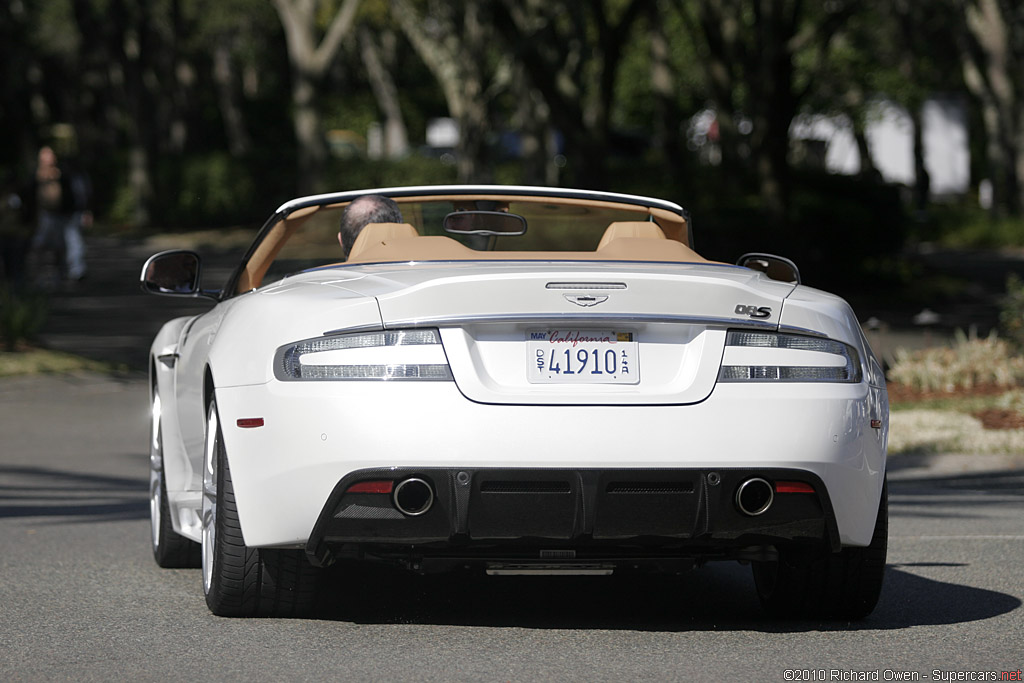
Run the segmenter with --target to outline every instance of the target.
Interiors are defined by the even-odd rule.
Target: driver
[[[353,200],[343,211],[341,217],[338,238],[345,258],[348,259],[351,250],[359,234],[366,225],[372,223],[404,223],[398,204],[391,199],[380,195],[364,195]]]

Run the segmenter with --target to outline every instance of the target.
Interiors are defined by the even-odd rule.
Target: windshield
[[[475,251],[592,251],[596,249],[607,227],[614,222],[647,220],[647,211],[642,207],[605,206],[575,203],[519,201],[514,200],[505,202],[440,200],[399,202],[404,222],[411,224],[421,236],[446,236]],[[266,284],[292,273],[316,267],[343,262],[344,258],[337,236],[343,205],[334,205],[321,208],[310,216],[290,235],[273,260],[262,281]],[[527,226],[525,234],[513,236],[447,235],[442,226],[445,216],[457,210],[491,210],[495,209],[523,216]]]

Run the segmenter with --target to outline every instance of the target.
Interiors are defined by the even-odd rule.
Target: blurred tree
[[[248,102],[257,97],[268,79],[264,74],[273,73],[277,55],[268,45],[274,46],[275,30],[281,23],[275,11],[266,3],[254,3],[250,0],[221,0],[213,4],[200,0],[186,0],[189,14],[194,19],[188,34],[179,36],[178,40],[186,41],[197,62],[209,71],[210,89],[220,115],[220,122],[228,150],[232,156],[241,158],[251,153],[258,144],[252,132],[262,127],[250,121],[252,114],[248,109]],[[196,84],[199,89],[206,87],[203,82]]]
[[[407,155],[409,149],[408,134],[403,115],[397,88],[385,60],[384,54],[393,54],[393,46],[395,38],[394,32],[383,32],[381,36],[384,46],[380,45],[377,37],[372,30],[365,25],[359,25],[358,36],[360,53],[377,105],[384,117],[383,132],[383,156],[388,159],[401,159]]]
[[[164,83],[170,92],[172,79],[159,72],[159,59],[166,56],[169,51],[155,25],[154,14],[167,6],[156,7],[148,3],[128,3],[123,0],[71,0],[81,42],[77,55],[78,65],[71,70],[77,80],[69,83],[68,92],[73,97],[81,94],[84,84],[91,91],[83,104],[91,110],[84,115],[93,120],[107,120],[113,125],[105,131],[100,127],[87,127],[87,134],[98,136],[96,140],[84,140],[90,149],[98,149],[101,138],[113,147],[121,142],[120,134],[127,140],[129,207],[125,212],[128,219],[137,226],[149,224],[155,196],[154,179],[156,159],[159,153],[160,135],[159,124],[165,114],[155,94]]]
[[[146,0],[6,0],[0,3],[0,121],[10,142],[0,147],[0,163],[27,169],[39,143],[57,136],[82,153],[95,175],[98,192],[123,222],[202,221],[214,211],[224,221],[251,196],[293,193],[281,180],[280,160],[298,156],[299,190],[310,191],[323,177],[327,154],[324,124],[362,133],[376,121],[383,121],[385,157],[400,159],[432,118],[447,113],[459,122],[458,175],[464,181],[542,182],[660,191],[691,181],[709,183],[724,205],[769,209],[775,219],[792,218],[789,125],[797,112],[848,113],[867,175],[872,167],[865,131],[872,100],[882,93],[920,119],[920,105],[931,93],[970,90],[986,139],[987,172],[995,184],[995,211],[1020,215],[1024,207],[1024,7],[1020,0],[827,0],[447,0]],[[684,132],[694,113],[713,108],[724,162],[720,172],[696,174]],[[328,169],[346,183],[388,177],[396,166],[352,159]],[[918,202],[927,198],[923,150],[917,135]],[[441,167],[421,158],[414,163],[429,176]],[[736,203],[753,188],[760,199]]]
[[[867,1],[862,10],[852,15],[835,37],[825,54],[821,64],[803,64],[818,59],[819,55],[807,53],[796,56],[798,69],[821,69],[816,88],[810,90],[803,106],[806,113],[845,116],[850,122],[860,161],[860,173],[862,177],[875,179],[879,178],[872,152],[868,144],[866,130],[873,113],[873,100],[881,92],[902,101],[902,97],[887,90],[900,88],[902,81],[895,66],[896,60],[895,32],[892,26],[892,16],[882,2]]]
[[[669,19],[666,0],[659,0],[648,5],[646,15],[649,50],[651,98],[653,102],[652,148],[659,153],[663,162],[671,171],[675,182],[681,182],[687,170],[687,153],[680,123],[684,118],[680,103],[681,77],[672,58],[672,44],[669,39],[668,26]]]
[[[913,125],[914,202],[917,209],[923,209],[930,199],[930,179],[925,164],[925,150],[923,138],[923,108],[926,101],[938,95],[963,91],[958,53],[956,49],[956,15],[949,3],[924,4],[904,1],[865,0],[837,32],[825,54],[816,86],[809,94],[804,106],[811,111],[823,113],[842,113],[849,117],[860,154],[862,175],[872,177],[877,175],[865,132],[867,124],[878,111],[878,98],[884,98],[901,106],[907,113]],[[800,63],[811,55],[797,55],[798,63],[806,70],[807,66]]]
[[[848,19],[862,4],[856,0],[839,0],[823,3],[805,2],[801,0],[700,0],[694,7],[677,0],[678,12],[688,18],[692,33],[704,44],[710,93],[716,112],[723,162],[727,175],[740,169],[741,119],[750,119],[749,147],[761,202],[778,222],[788,216],[791,185],[789,154],[789,128],[803,101],[816,85],[830,43]],[[797,79],[796,56],[805,52],[813,56],[804,61],[813,68]]]
[[[378,108],[384,119],[382,134],[383,156],[388,159],[401,159],[409,153],[408,133],[398,88],[393,75],[397,67],[398,36],[388,14],[387,0],[371,0],[364,3],[359,16],[357,33],[359,54]]]
[[[611,114],[623,51],[634,25],[653,0],[591,0],[581,3],[570,0],[502,0],[493,4],[495,26],[505,39],[505,47],[522,65],[531,83],[547,102],[552,122],[564,137],[573,181],[576,185],[596,189],[604,188],[607,183],[607,161],[610,145]]]
[[[481,0],[429,0],[425,3],[415,3],[411,0],[391,0],[392,15],[415,50],[437,81],[446,101],[450,114],[458,124],[458,141],[456,149],[456,161],[459,179],[463,182],[485,183],[494,181],[493,160],[487,140],[493,121],[491,109],[497,95],[507,87],[510,74],[507,61],[498,57],[494,48],[493,19],[487,11],[488,3]]]
[[[318,86],[330,67],[342,43],[351,32],[360,0],[342,0],[340,7],[330,0],[272,0],[283,24],[292,72],[292,100],[294,129],[298,147],[298,184],[300,193],[311,193],[322,179],[327,156],[326,142],[317,103]]]
[[[22,162],[34,157],[36,142],[33,129],[41,123],[33,113],[32,101],[36,98],[42,72],[36,58],[37,49],[32,40],[36,34],[32,29],[34,18],[25,3],[19,0],[0,3],[0,82],[4,83],[0,91],[0,129],[5,130],[5,143],[0,146],[0,183],[4,189],[26,170],[21,168]]]
[[[964,79],[969,89],[980,103],[987,141],[986,152],[988,169],[994,186],[993,212],[1019,216],[1024,206],[1024,62],[1024,4],[1016,0],[955,0],[963,14],[962,59]]]

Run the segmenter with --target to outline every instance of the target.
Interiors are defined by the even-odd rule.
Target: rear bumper
[[[253,547],[306,547],[315,532],[325,537],[319,522],[342,486],[365,471],[393,467],[402,472],[483,472],[490,468],[521,471],[548,470],[561,472],[670,470],[695,473],[693,501],[704,495],[700,478],[710,472],[793,470],[822,483],[818,496],[828,495],[842,546],[864,546],[870,541],[885,471],[885,430],[869,426],[876,414],[868,389],[862,385],[719,385],[706,401],[684,406],[498,406],[468,402],[450,382],[409,382],[397,387],[389,383],[270,383],[266,385],[217,388],[217,400],[245,543]],[[237,419],[265,416],[265,425],[254,430],[238,427]],[[452,522],[454,530],[425,538],[457,538],[464,528]],[[580,483],[576,504],[580,509],[589,502]],[[690,528],[666,537],[698,538]],[[445,477],[440,476],[438,499],[444,497]],[[576,536],[589,534],[585,524]]]
[[[340,557],[391,559],[416,565],[433,560],[468,562],[508,561],[523,563],[559,560],[624,563],[669,561],[684,558],[732,558],[780,542],[826,543],[838,551],[841,542],[828,493],[819,477],[807,471],[774,468],[640,469],[454,468],[376,468],[353,471],[338,483],[319,516],[305,549],[313,564],[322,565]],[[399,510],[392,492],[349,491],[353,486],[368,482],[397,484],[413,477],[427,483],[433,492],[432,502],[422,514],[408,515]],[[772,494],[765,510],[754,515],[741,511],[736,498],[742,482],[760,478],[772,485]],[[813,490],[803,492],[774,491],[778,482],[798,482]]]

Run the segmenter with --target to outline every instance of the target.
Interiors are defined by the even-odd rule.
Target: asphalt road
[[[465,575],[423,578],[379,569],[357,573],[342,585],[327,617],[314,620],[230,620],[213,617],[204,606],[199,570],[160,570],[151,559],[148,540],[147,399],[143,369],[150,339],[165,319],[206,309],[207,303],[142,296],[135,281],[149,249],[141,244],[98,238],[90,241],[90,279],[54,296],[43,340],[51,347],[126,365],[134,370],[118,378],[90,376],[0,380],[0,681],[212,680],[243,681],[311,680],[520,681],[543,680],[855,680],[848,672],[878,673],[878,680],[894,680],[897,670],[919,674],[919,680],[958,680],[948,672],[1011,672],[1024,667],[1024,456],[1007,460],[944,458],[937,462],[891,461],[891,540],[886,582],[879,608],[859,624],[769,621],[759,610],[748,568],[734,563],[708,566],[678,578],[491,578]],[[207,286],[217,286],[231,260],[214,258]]]
[[[85,376],[0,380],[0,681],[184,680],[439,680],[527,681],[538,680],[792,680],[787,670],[800,670],[805,680],[842,680],[843,672],[914,672],[924,681],[953,672],[1015,672],[1024,666],[1024,461],[993,463],[975,460],[971,471],[957,471],[965,461],[950,459],[934,464],[893,460],[891,475],[891,538],[886,583],[878,610],[863,623],[774,622],[762,616],[747,568],[733,563],[707,566],[678,578],[536,578],[457,576],[424,578],[376,570],[355,575],[328,617],[312,620],[233,620],[213,617],[204,606],[199,570],[160,570],[149,551],[146,453],[147,403],[144,379]]]

